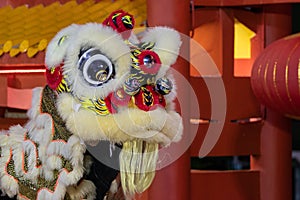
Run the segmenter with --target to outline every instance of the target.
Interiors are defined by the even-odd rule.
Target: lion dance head
[[[174,100],[176,96],[176,84],[169,67],[175,63],[178,56],[181,43],[179,32],[167,27],[160,27],[148,28],[136,35],[133,30],[134,20],[133,16],[119,9],[110,15],[102,24],[94,23],[89,23],[81,25],[74,24],[67,27],[58,32],[48,45],[45,58],[47,86],[41,89],[35,89],[32,104],[32,108],[28,111],[29,121],[24,127],[14,126],[0,136],[0,142],[1,158],[0,167],[5,169],[0,178],[0,184],[2,191],[10,196],[18,195],[22,197],[31,199],[24,188],[32,188],[36,191],[30,193],[37,199],[65,199],[67,194],[70,199],[84,198],[95,199],[95,193],[88,190],[95,187],[92,182],[83,180],[87,167],[85,161],[86,144],[94,145],[101,141],[107,141],[121,148],[119,159],[121,183],[125,196],[131,197],[136,193],[141,193],[149,187],[154,177],[159,148],[180,140],[183,128],[181,116],[175,111]],[[3,181],[9,181],[11,185],[6,187]],[[20,164],[13,156],[22,158]]]

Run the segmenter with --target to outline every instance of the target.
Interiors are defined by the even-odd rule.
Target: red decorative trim
[[[110,113],[114,114],[118,112],[117,111],[118,107],[123,106],[128,106],[128,104],[131,98],[131,96],[126,93],[125,93],[124,89],[120,89],[115,92],[110,93],[104,100],[107,107]]]
[[[60,64],[60,65],[54,68],[48,69],[47,67],[46,71],[46,75],[47,83],[51,89],[56,90],[59,85],[61,82],[63,77],[63,73],[62,68],[63,64]]]
[[[120,106],[124,106],[128,105],[128,104],[130,100],[131,96],[130,96],[126,93],[125,92],[123,89],[120,89],[115,92],[113,92],[111,98],[111,102],[115,105]]]
[[[61,139],[56,139],[58,140],[53,140],[48,144],[48,148],[51,144],[62,144],[66,145],[68,143],[66,141]],[[54,155],[54,156],[58,154],[49,154],[47,152],[47,156],[53,156]]]
[[[165,107],[166,105],[166,103],[164,97],[160,94],[156,92],[154,86],[148,85],[146,86],[141,88],[141,89],[134,97],[136,106],[140,109],[146,111],[150,111],[155,109],[158,107]],[[146,102],[146,100],[150,100],[150,102]]]
[[[118,10],[113,12],[103,21],[103,24],[111,27],[119,33],[123,32],[130,29],[127,28],[122,21],[122,18],[127,15],[127,16],[131,17],[132,21],[132,26],[134,26],[135,22],[133,16],[130,14],[122,10]],[[115,19],[115,22],[112,20]]]
[[[143,50],[138,56],[139,65],[141,70],[147,74],[156,74],[158,71],[161,65],[161,61],[158,55],[153,51],[147,50]],[[151,56],[153,58],[153,62],[154,62],[151,67],[146,66],[144,63],[144,58],[147,56]]]
[[[38,197],[40,192],[43,190],[45,190],[52,194],[53,196],[53,194],[56,190],[57,187],[59,183],[59,179],[61,175],[62,171],[67,171],[65,168],[63,168],[59,175],[58,176],[58,177],[55,184],[54,189],[52,192],[50,189],[44,187],[39,189],[37,192],[37,199],[40,199]],[[68,173],[70,172],[66,172]]]
[[[55,139],[57,140],[53,140],[49,143],[62,143],[67,144],[67,142],[65,140],[61,139]]]
[[[111,102],[112,93],[110,93],[104,100],[107,108],[110,113],[112,114],[117,113],[117,109],[114,107],[113,106]]]
[[[24,200],[31,200],[29,198],[25,196],[20,193],[19,192],[18,197],[19,197],[23,199]]]

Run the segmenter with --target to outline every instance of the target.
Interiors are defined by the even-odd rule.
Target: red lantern
[[[255,94],[264,105],[285,115],[294,118],[300,118],[300,34],[295,34],[276,41],[269,45],[259,56],[254,63],[252,70],[251,81],[252,87]]]

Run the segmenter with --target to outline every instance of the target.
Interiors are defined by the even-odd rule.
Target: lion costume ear
[[[67,49],[69,45],[72,41],[76,34],[79,27],[79,25],[74,24],[65,28],[58,32],[55,36],[50,42],[47,47],[45,58],[45,64],[48,69],[58,66],[63,63],[65,57],[67,52]]]
[[[149,28],[145,33],[142,39],[140,40],[143,42],[151,42],[155,43],[155,45],[153,49],[159,56],[162,64],[165,65],[169,66],[175,63],[178,56],[180,47],[181,45],[181,41],[180,34],[175,30],[171,28],[165,27],[155,27],[153,28]]]

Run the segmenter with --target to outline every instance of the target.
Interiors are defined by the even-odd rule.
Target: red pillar
[[[264,13],[265,35],[265,44],[266,46],[278,39],[279,39],[290,34],[291,34],[292,26],[292,22],[291,11],[292,9],[290,4],[277,4],[273,5],[268,5],[264,6]]]
[[[261,179],[260,183],[261,193],[261,200],[275,200],[292,199],[292,159],[291,155],[292,147],[292,136],[290,128],[290,120],[287,118],[267,108],[266,119],[262,128],[261,135],[261,155],[252,157],[252,169],[260,171],[260,175]]]
[[[177,200],[188,200],[190,192],[189,190],[190,178],[190,156],[189,151],[186,151],[180,158],[170,165],[162,169],[157,171],[156,176],[152,185],[148,191],[148,200],[164,200],[168,199]],[[190,28],[190,18],[189,14],[190,2],[189,0],[147,0],[147,14],[148,24],[150,27],[157,26],[169,26],[188,36]],[[180,83],[177,79],[178,93],[178,96],[181,96],[180,107],[180,111],[183,117],[184,125],[184,138],[188,138],[188,130],[189,122],[188,115],[189,109],[188,98],[189,94],[186,88],[182,88]],[[189,62],[179,57],[176,64],[172,67],[188,80],[189,74]],[[188,59],[189,51],[189,44],[187,40],[184,40],[181,49],[180,55]]]
[[[292,159],[291,155],[292,151],[292,136],[290,126],[290,119],[287,118],[278,113],[267,108],[266,113],[266,117],[261,133],[261,155],[252,157],[251,162],[251,169],[258,170],[260,171],[260,180],[261,200],[275,200],[292,199]],[[263,15],[264,17],[265,44],[266,46],[278,39],[291,34],[291,5],[285,4],[279,5],[271,5],[265,6]]]

